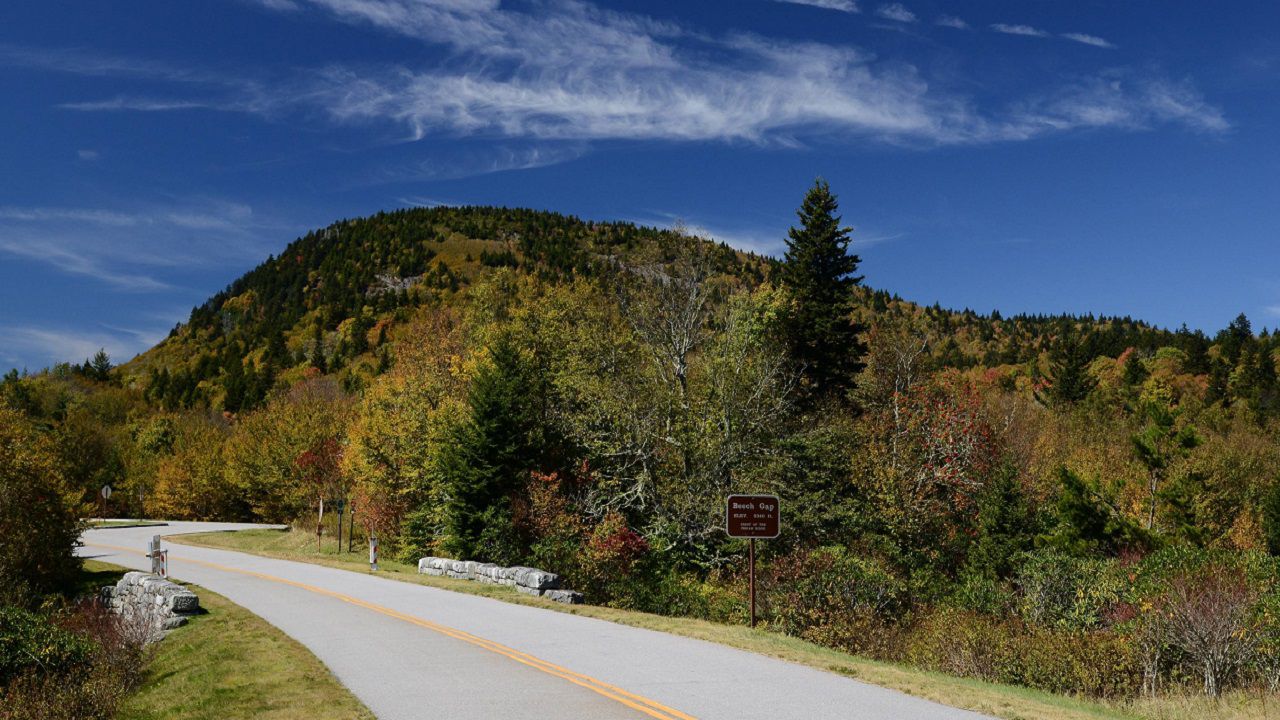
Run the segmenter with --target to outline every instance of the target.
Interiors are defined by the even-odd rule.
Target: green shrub
[[[1081,632],[1029,627],[1021,622],[1003,620],[963,610],[943,609],[926,617],[909,632],[904,643],[905,659],[919,666],[950,674],[996,682],[1021,685],[1058,693],[1081,694],[1102,697],[1124,697],[1136,694],[1142,676],[1138,662],[1124,636],[1108,631]]]
[[[1041,629],[1029,629],[1016,637],[1013,643],[1013,662],[1004,666],[1005,673],[999,680],[1063,694],[1082,694],[1096,697],[1119,698],[1135,695],[1141,679],[1141,671],[1131,645],[1124,636],[1108,631],[1080,632]]]
[[[1086,630],[1100,627],[1109,613],[1122,599],[1128,583],[1123,570],[1116,561],[1080,558],[1051,550],[1025,554],[1016,577],[1016,583],[1020,591],[1018,606],[1020,616],[1026,623],[1068,630]]]
[[[994,616],[1004,616],[1016,605],[1017,599],[1006,583],[989,574],[973,572],[963,574],[950,599],[950,603],[957,608]]]
[[[0,685],[4,685],[27,670],[37,670],[43,673],[59,673],[68,671],[87,662],[94,650],[94,644],[85,638],[57,627],[44,616],[16,607],[0,607]]]
[[[927,615],[907,634],[903,646],[904,659],[925,668],[959,676],[995,681],[1008,674],[1003,667],[1014,662],[1015,650],[1011,647],[1013,640],[1008,629],[997,620],[973,612],[946,608]]]
[[[130,633],[122,632],[117,617],[90,602],[59,612],[57,619],[12,607],[0,608],[0,720],[108,720],[115,717],[119,703],[140,683],[144,657],[142,647]]]
[[[1276,608],[1272,597],[1277,583],[1275,560],[1264,553],[1201,549],[1189,546],[1173,546],[1149,556],[1136,566],[1129,617],[1121,625],[1138,649],[1144,670],[1144,689],[1153,693],[1163,682],[1198,682],[1206,695],[1215,696],[1225,689],[1259,679],[1271,684],[1277,679]]]
[[[840,547],[825,547],[810,551],[802,550],[775,560],[765,574],[764,590],[767,595],[768,622],[785,632],[823,645],[856,653],[883,656],[892,648],[895,622],[906,610],[906,584],[875,560],[857,556]]]
[[[641,596],[666,587],[666,576],[659,565],[645,561],[650,559],[650,547],[644,537],[630,527],[621,513],[614,511],[608,513],[586,533],[575,563],[580,570],[579,589],[598,603],[634,609],[650,605]],[[673,614],[669,611],[660,610],[664,614]]]
[[[23,416],[0,403],[0,526],[5,530],[0,535],[0,602],[32,604],[42,595],[69,590],[81,565],[73,552],[81,530],[78,507],[72,500],[56,461],[54,451],[48,437],[32,429]]]

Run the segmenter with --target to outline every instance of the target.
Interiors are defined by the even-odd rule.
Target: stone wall
[[[115,586],[106,586],[101,589],[102,601],[115,613],[120,615],[128,625],[141,631],[148,641],[159,640],[168,630],[185,625],[189,617],[200,612],[199,598],[196,594],[185,588],[155,575],[135,571],[126,573]]]
[[[581,604],[583,599],[582,593],[561,588],[561,579],[559,575],[534,568],[519,566],[505,567],[494,564],[435,557],[423,557],[418,564],[418,572],[422,574],[510,586],[522,593],[541,597],[568,604]]]

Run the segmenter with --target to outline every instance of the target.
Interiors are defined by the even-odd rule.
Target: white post
[[[376,535],[371,534],[369,540],[369,560],[372,571],[378,571],[378,541]]]
[[[149,551],[147,556],[151,559],[151,574],[162,575],[161,546],[161,535],[154,535],[151,541]]]

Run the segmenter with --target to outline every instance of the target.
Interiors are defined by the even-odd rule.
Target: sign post
[[[378,571],[378,540],[375,534],[370,534],[369,541],[369,560],[372,571]]]
[[[150,543],[149,550],[147,557],[151,559],[151,573],[166,578],[168,577],[167,560],[167,550],[161,549],[161,535],[154,535]]]
[[[112,488],[108,485],[104,485],[100,491],[100,519],[106,521],[107,503],[112,493]]]
[[[340,554],[342,550],[343,524],[343,517],[345,506],[345,500],[339,499],[336,503],[337,516],[338,516],[337,528],[338,534],[337,549]]]
[[[756,624],[755,545],[757,538],[764,539],[776,538],[780,533],[780,500],[774,495],[730,495],[726,501],[726,530],[729,537],[749,539],[749,584],[750,606],[750,626],[754,628]]]

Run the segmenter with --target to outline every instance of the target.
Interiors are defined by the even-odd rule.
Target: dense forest
[[[784,533],[762,547],[762,616],[768,628],[851,652],[978,678],[1101,697],[1280,689],[1280,381],[1276,380],[1280,337],[1239,316],[1218,333],[1161,329],[1130,318],[985,314],[921,306],[861,283],[856,239],[842,223],[834,194],[820,181],[806,194],[782,259],[751,255],[680,231],[586,221],[547,212],[471,207],[405,210],[339,222],[299,239],[199,307],[162,344],[118,368],[105,355],[33,374],[9,373],[0,384],[0,437],[25,437],[24,463],[2,472],[5,499],[32,488],[83,514],[102,484],[113,485],[113,513],[154,517],[315,522],[326,502],[347,501],[364,531],[407,560],[429,554],[542,567],[562,574],[594,603],[738,623],[745,618],[744,545],[723,533],[723,498],[730,492],[773,492],[782,498]],[[50,570],[32,587],[3,589],[11,598],[55,591],[61,578]]]

